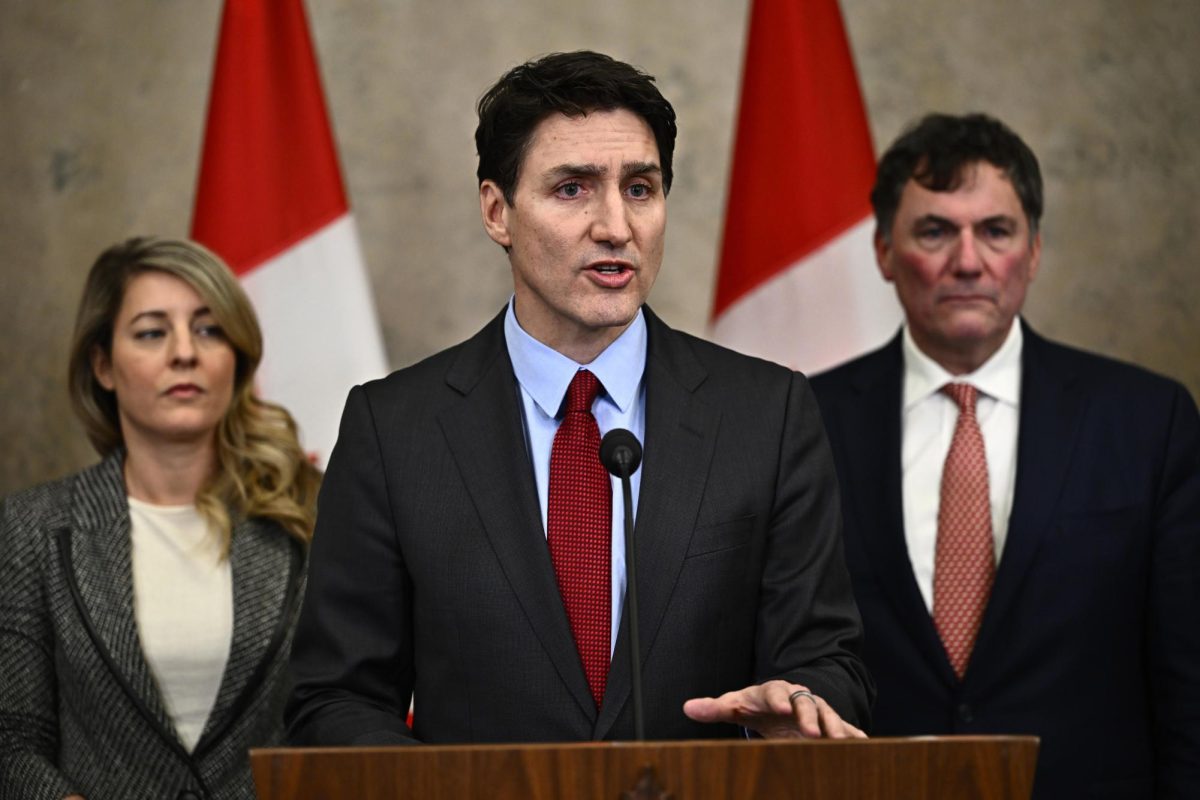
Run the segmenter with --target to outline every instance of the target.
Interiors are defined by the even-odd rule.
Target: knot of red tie
[[[952,399],[963,413],[974,415],[975,411],[978,392],[973,385],[965,383],[949,383],[942,387],[941,391]]]
[[[587,370],[578,370],[567,389],[567,404],[566,413],[590,412],[592,405],[600,390],[600,383],[596,376]]]

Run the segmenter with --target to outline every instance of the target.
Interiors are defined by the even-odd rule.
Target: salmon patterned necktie
[[[548,544],[559,588],[591,693],[598,709],[602,703],[610,660],[611,580],[611,486],[608,473],[599,460],[600,433],[591,408],[601,388],[598,379],[587,370],[579,370],[568,388],[565,415],[556,433],[551,450],[548,507]]]
[[[977,389],[967,384],[951,383],[941,389],[959,406],[959,414],[942,475],[935,556],[933,618],[951,665],[959,679],[963,677],[976,639],[994,580],[995,558],[984,441],[976,418]]]

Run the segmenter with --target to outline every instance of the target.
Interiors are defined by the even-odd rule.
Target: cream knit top
[[[129,497],[131,523],[134,611],[142,649],[180,739],[190,753],[200,738],[213,707],[229,655],[233,624],[232,574],[229,559],[221,559],[218,540],[194,506],[156,506]]]

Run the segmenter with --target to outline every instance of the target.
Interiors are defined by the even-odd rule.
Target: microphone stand
[[[626,608],[630,637],[632,693],[635,737],[637,741],[645,741],[643,714],[642,685],[642,674],[640,666],[639,608],[637,591],[636,560],[633,532],[634,522],[631,477],[641,463],[642,447],[634,434],[628,430],[616,428],[609,431],[602,440],[599,454],[601,462],[611,474],[621,479],[624,505],[624,532],[626,575]]]
[[[620,474],[622,485],[624,505],[624,534],[627,581],[626,593],[630,626],[630,634],[632,673],[632,688],[635,737],[637,741],[645,741],[643,713],[642,688],[642,679],[639,661],[640,645],[636,571],[636,557],[633,535],[633,513],[632,490],[628,464],[628,459],[620,459]]]

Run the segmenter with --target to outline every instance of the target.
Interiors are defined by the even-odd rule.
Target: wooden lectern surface
[[[374,748],[252,749],[251,761],[260,800],[416,800],[610,800],[704,800],[756,798],[820,798],[824,800],[886,798],[921,800],[1027,800],[1031,792],[1038,741],[1035,737],[898,737],[866,740],[808,740],[584,743],[559,745],[433,746]],[[634,792],[641,780],[644,791]]]

